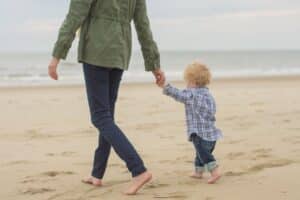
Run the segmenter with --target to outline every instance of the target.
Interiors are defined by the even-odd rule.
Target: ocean
[[[214,78],[248,77],[271,76],[277,76],[300,75],[300,51],[294,50],[287,51],[161,51],[161,66],[166,73],[168,80],[182,80],[182,74],[186,65],[196,60],[198,60],[206,64],[210,67]],[[44,85],[64,85],[83,84],[82,65],[76,62],[76,53],[71,53],[66,61],[62,62],[59,68],[60,81],[52,81],[48,76],[47,71],[47,67],[51,57],[51,53],[1,53],[0,54],[0,86],[21,86]],[[123,82],[149,82],[153,80],[152,74],[144,71],[143,59],[140,52],[134,52],[132,58],[129,71],[125,72]]]

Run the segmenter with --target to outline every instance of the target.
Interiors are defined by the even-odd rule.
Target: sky
[[[154,37],[158,45],[161,50],[250,50],[273,49],[277,50],[286,49],[300,49],[300,0],[294,0],[195,0],[147,0],[148,10]],[[57,37],[58,30],[67,12],[70,0],[22,0],[14,1],[0,0],[1,4],[0,9],[0,20],[1,28],[0,35],[1,41],[0,52],[13,51],[41,51],[50,52]],[[140,49],[134,31],[134,49]],[[74,41],[73,50],[75,49],[78,41]]]

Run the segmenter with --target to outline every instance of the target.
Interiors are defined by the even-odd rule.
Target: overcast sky
[[[225,50],[244,49],[300,49],[300,0],[189,0],[147,0],[148,6],[148,10],[151,21],[154,36],[161,50]],[[0,51],[51,51],[56,38],[58,29],[66,14],[70,0],[23,0],[13,1],[1,0],[0,13],[0,21],[1,27],[0,36],[1,40]],[[134,43],[134,49],[138,49],[139,47],[136,41]],[[76,47],[76,43],[72,46]]]

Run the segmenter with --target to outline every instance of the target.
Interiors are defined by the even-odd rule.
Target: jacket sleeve
[[[191,91],[187,90],[180,90],[174,87],[169,84],[165,86],[163,92],[164,94],[173,98],[177,101],[185,104],[190,100],[192,99],[193,95]]]
[[[160,68],[160,56],[159,51],[157,45],[154,40],[153,37],[150,26],[149,17],[148,19],[147,11],[146,0],[136,0],[136,5],[134,13],[134,21],[138,37],[139,42],[140,42],[144,59],[145,63],[145,70],[148,71],[152,71],[158,68]]]
[[[71,46],[76,34],[76,32],[80,27],[88,15],[92,4],[94,0],[71,0],[71,2],[68,13],[63,23],[60,28],[58,38],[56,43],[55,44],[54,49],[52,55],[53,57],[61,59],[65,59]]]

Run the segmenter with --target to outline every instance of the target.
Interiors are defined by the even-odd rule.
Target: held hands
[[[48,75],[54,80],[58,80],[57,68],[60,61],[60,60],[56,58],[52,58],[52,59],[49,65],[48,70]]]
[[[48,75],[54,80],[58,80],[58,76],[57,71],[58,65],[60,61],[60,59],[54,58],[53,57],[48,67]],[[158,86],[163,88],[165,85],[166,80],[165,75],[163,71],[159,69],[157,69],[153,71],[152,72],[155,77],[156,81],[156,83]]]
[[[165,85],[166,80],[165,75],[163,71],[159,69],[155,69],[157,70],[152,71],[153,75],[154,75],[156,80],[156,84],[160,87],[163,88]]]

